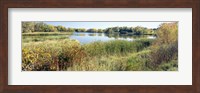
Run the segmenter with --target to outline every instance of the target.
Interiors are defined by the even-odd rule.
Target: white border
[[[9,49],[8,77],[8,84],[11,85],[192,85],[192,9],[190,8],[144,8],[94,8],[61,8],[49,8],[51,9],[45,8],[9,8],[8,13],[9,17],[8,17]],[[21,72],[21,21],[179,21],[179,58],[179,70],[177,71],[166,72],[160,71],[128,71],[124,72],[120,71],[100,72],[90,71],[86,72],[82,71],[62,71],[58,72],[54,71],[47,72],[43,71],[39,72]]]

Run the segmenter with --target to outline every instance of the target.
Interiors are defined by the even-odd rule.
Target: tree
[[[63,26],[60,25],[56,27],[57,29],[57,31],[62,32],[67,32],[67,28],[66,28]]]
[[[86,29],[84,28],[78,28],[74,30],[77,32],[86,32]]]
[[[47,25],[45,31],[46,32],[57,32],[58,31],[57,28],[56,28],[52,25]]]
[[[111,28],[106,28],[105,31],[105,33],[110,34],[114,33],[113,29]]]
[[[70,32],[74,32],[76,30],[73,28],[68,28],[67,31]]]
[[[36,31],[34,29],[34,27],[35,23],[33,22],[22,22],[22,32],[24,33],[28,33]]]
[[[52,25],[48,25],[50,32],[58,32],[57,28],[56,27]]]
[[[120,28],[118,27],[114,27],[113,26],[112,31],[117,32],[121,31],[120,30]]]
[[[97,32],[97,29],[93,28],[92,29],[88,29],[87,32],[89,32],[93,33]]]
[[[142,35],[147,33],[147,28],[141,27],[142,26],[139,26],[135,27],[134,31],[135,29],[135,34],[138,35]]]
[[[46,24],[42,22],[36,22],[35,25],[35,30],[34,28],[35,32],[44,32],[45,30],[45,28],[47,24]]]
[[[160,44],[168,44],[173,42],[177,42],[178,40],[178,23],[176,22],[174,23],[165,23],[161,24],[157,30],[157,34],[156,32],[157,38],[157,43]]]
[[[103,33],[103,30],[102,29],[98,29],[97,32],[99,33]]]

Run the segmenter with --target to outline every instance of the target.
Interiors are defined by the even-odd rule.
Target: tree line
[[[22,22],[22,32],[24,33],[39,32],[73,32],[74,31],[73,28],[67,28],[63,26],[59,25],[60,26],[56,26],[48,24],[41,22]]]
[[[135,27],[125,27],[127,26],[121,27],[111,27],[104,29],[100,29],[92,28],[88,29],[82,28],[67,28],[63,26],[60,25],[56,26],[48,24],[41,22],[22,22],[22,31],[23,33],[40,32],[81,32],[98,33],[115,34],[131,34],[136,35],[155,34],[156,28],[152,29],[151,29],[144,27],[139,26]]]

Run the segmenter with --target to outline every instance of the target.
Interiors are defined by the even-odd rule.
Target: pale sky
[[[73,22],[74,21],[70,22],[64,22],[66,21],[61,22],[53,21],[52,22],[51,21],[47,22],[43,22],[49,24],[56,26],[60,25],[64,26],[68,28],[68,27],[75,28],[84,28],[88,29],[91,28],[104,29],[110,27],[117,27],[115,26],[124,27],[122,26],[133,27],[140,26],[150,28],[155,28],[160,27],[158,26],[162,23],[170,23],[168,22],[105,22],[107,21],[103,22],[102,21],[96,22]]]

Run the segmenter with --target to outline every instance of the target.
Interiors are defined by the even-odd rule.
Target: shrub
[[[136,71],[142,71],[149,70],[148,66],[147,68],[147,64],[149,61],[149,54],[152,52],[149,50],[144,50],[140,52],[139,52],[135,54],[134,54],[128,58],[127,63],[128,61],[127,70]]]
[[[62,52],[63,51],[59,56],[58,54],[59,64],[59,70],[66,70],[68,66],[69,67],[73,66],[74,63],[81,63],[86,56],[86,54],[84,48],[82,48],[79,46],[73,46],[69,48],[63,48]]]
[[[174,59],[177,59],[178,57],[178,42],[174,42],[174,43],[168,45],[164,45],[156,47],[157,48],[153,47],[152,46],[152,51],[150,55],[150,58],[151,62],[149,62],[149,67],[153,69],[154,69],[159,65],[164,62],[168,62]],[[156,49],[153,49],[154,48]]]
[[[61,40],[59,41],[49,41],[33,43],[25,44],[23,45],[22,54],[22,70],[62,70],[68,66],[72,65],[73,63],[74,62],[81,61],[84,56],[85,56],[83,48],[81,48],[79,42],[72,40]],[[69,58],[71,59],[68,59]]]
[[[168,62],[163,62],[163,63],[159,65],[158,70],[167,71],[177,71],[178,69],[178,60],[176,59],[177,60],[172,60]]]

